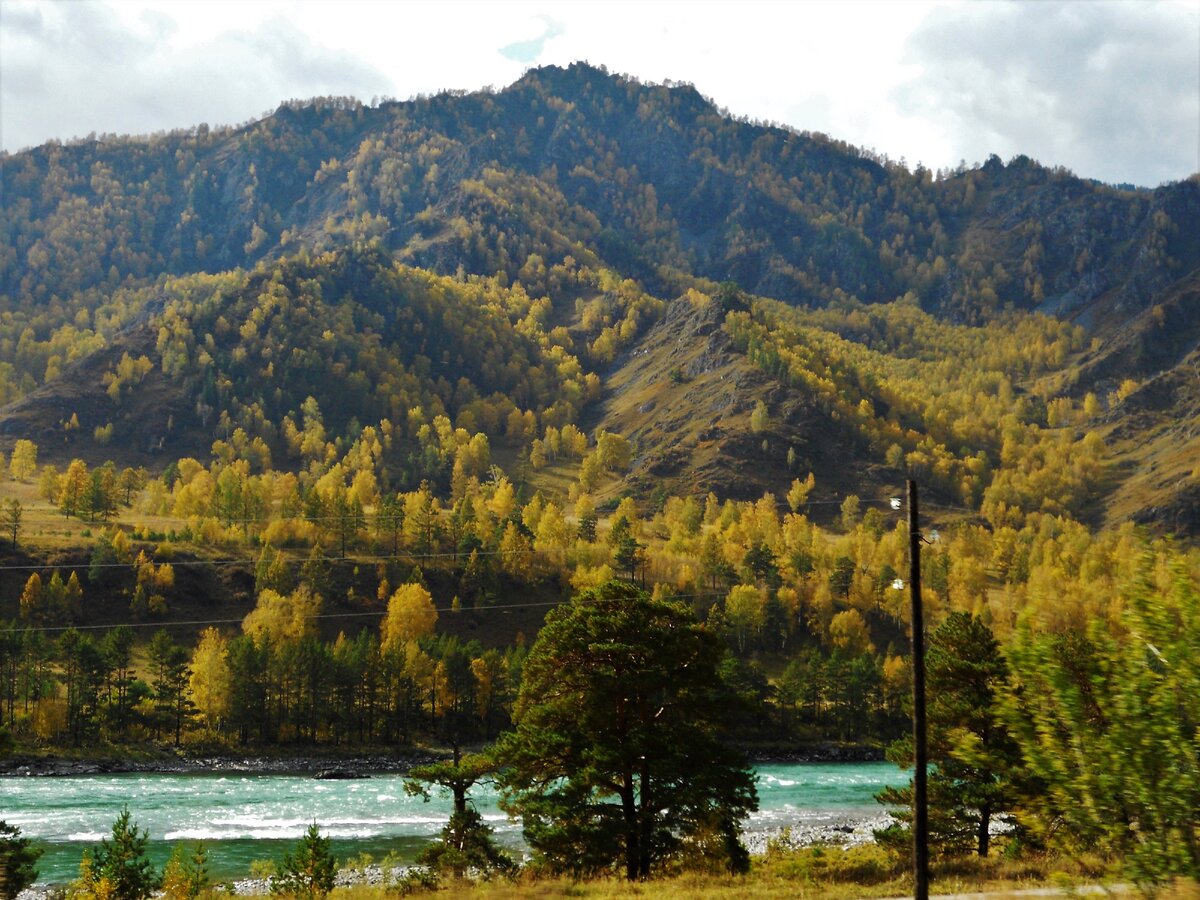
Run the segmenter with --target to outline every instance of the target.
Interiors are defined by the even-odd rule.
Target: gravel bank
[[[148,760],[130,760],[117,758],[80,761],[60,758],[12,757],[0,761],[0,776],[46,777],[128,773],[151,773],[184,774],[214,772],[261,774],[308,774],[331,773],[331,777],[353,777],[381,773],[405,773],[413,766],[429,763],[441,758],[429,753],[414,752],[392,756],[369,756],[344,758],[316,757],[230,757],[164,758]]]
[[[802,823],[776,829],[749,832],[743,835],[743,840],[751,855],[762,855],[766,853],[768,844],[773,841],[788,849],[797,849],[817,844],[848,847],[874,842],[874,831],[892,825],[894,820],[890,815],[883,813],[862,818],[846,817],[814,825]]]

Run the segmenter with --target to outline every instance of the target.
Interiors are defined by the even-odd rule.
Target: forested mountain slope
[[[51,144],[0,159],[0,748],[136,748],[161,740],[198,750],[329,746],[337,752],[487,742],[521,717],[523,669],[549,609],[620,580],[621,604],[686,603],[737,701],[736,739],[788,754],[826,740],[883,745],[907,732],[910,525],[899,497],[909,477],[921,488],[921,596],[931,633],[931,699],[936,772],[957,785],[964,767],[983,774],[970,801],[985,836],[990,815],[1018,814],[1008,850],[1061,846],[1142,883],[1147,873],[1195,875],[1200,777],[1194,752],[1200,646],[1200,176],[1154,189],[1103,186],[1022,158],[935,173],[890,162],[824,137],[735,119],[685,85],[648,85],[580,65],[533,70],[510,88],[366,106],[347,99],[294,102],[247,126]],[[1012,749],[989,743],[996,724],[1011,730]]]
[[[1005,305],[1073,310],[1099,299],[1134,310],[1200,261],[1195,235],[1200,201],[1194,180],[1150,190],[1118,190],[1039,166],[1026,158],[935,174],[878,161],[822,135],[800,134],[732,119],[688,86],[646,85],[581,65],[536,70],[501,92],[451,93],[370,108],[345,99],[285,104],[273,116],[240,128],[53,144],[4,158],[5,236],[1,285],[10,297],[46,298],[159,274],[225,270],[303,246],[322,246],[374,235],[420,267],[518,277],[532,253],[549,269],[570,253],[593,267],[597,259],[665,294],[686,276],[735,280],[749,292],[811,306],[844,295],[881,302],[913,289],[925,304],[974,321]]]
[[[630,478],[643,491],[664,477],[701,491],[723,483],[740,495],[779,487],[810,465],[826,483],[864,492],[927,470],[945,499],[976,506],[1003,467],[1004,415],[1022,424],[1022,446],[1035,446],[1028,427],[1055,429],[1071,442],[1135,409],[1162,422],[1188,415],[1186,404],[1137,397],[1135,388],[1175,369],[1186,384],[1199,335],[1194,286],[1200,251],[1200,185],[1195,179],[1150,190],[1103,186],[1023,158],[946,172],[914,171],[825,137],[735,119],[686,85],[648,85],[581,64],[534,70],[505,90],[446,94],[371,107],[341,98],[288,103],[257,123],[136,138],[101,137],[4,156],[0,252],[0,397],[11,402],[0,425],[10,436],[37,435],[51,454],[205,454],[213,437],[260,439],[276,461],[304,459],[290,448],[308,415],[334,438],[353,443],[356,428],[383,421],[414,434],[439,416],[518,454],[549,427],[572,423],[635,431],[639,444]],[[704,392],[664,347],[669,317],[639,343],[676,297],[716,293],[717,281],[737,286],[745,310],[754,296],[782,301],[730,319],[728,361],[769,380],[738,377]],[[972,343],[1011,348],[957,367],[962,397],[998,396],[988,438],[970,421],[981,405],[954,399],[943,384],[934,404],[918,398],[930,367]],[[1145,449],[1129,446],[1125,463],[1055,503],[1100,521],[1096,502],[1138,470]],[[730,432],[718,442],[696,431],[692,456],[681,455],[677,430],[721,414],[737,413],[712,427]],[[1162,492],[1134,479],[1121,495],[1124,514],[1162,505]],[[397,484],[411,484],[437,469],[410,447],[395,466]],[[702,329],[680,312],[688,353],[699,354],[728,305]],[[648,379],[671,386],[667,406],[646,397],[626,408]],[[1082,326],[1074,331],[1017,313],[1036,310]],[[768,433],[748,421],[758,399],[767,403]],[[609,386],[605,407],[588,406]]]

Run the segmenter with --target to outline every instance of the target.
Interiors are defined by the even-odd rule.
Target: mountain
[[[1103,317],[1093,304],[1133,310],[1200,261],[1194,236],[1200,205],[1194,180],[1149,191],[1118,191],[1021,158],[942,174],[888,164],[829,138],[736,120],[686,85],[646,85],[582,65],[537,69],[501,93],[447,94],[371,108],[344,99],[285,104],[269,118],[239,129],[198,129],[148,138],[53,144],[5,158],[6,248],[0,282],[9,297],[56,294],[156,275],[245,267],[299,247],[319,248],[377,236],[404,261],[448,275],[457,269],[516,278],[533,252],[548,268],[573,253],[581,264],[601,262],[663,294],[690,278],[737,281],[749,293],[810,305],[848,294],[866,302],[887,301],[912,289],[926,305],[972,322],[1007,304]]]
[[[938,173],[898,165],[822,136],[734,118],[686,84],[648,85],[582,64],[536,69],[502,92],[451,93],[370,107],[342,98],[289,103],[249,126],[51,144],[0,158],[4,194],[0,253],[0,433],[38,439],[49,459],[122,457],[156,466],[181,455],[207,459],[215,435],[297,468],[319,462],[303,440],[316,428],[341,453],[369,426],[395,429],[388,464],[397,486],[450,480],[456,441],[419,435],[439,421],[488,436],[498,459],[516,464],[546,429],[575,423],[631,436],[636,448],[624,489],[780,495],[809,470],[836,493],[886,494],[907,474],[927,476],[942,502],[987,510],[999,522],[1013,509],[1058,508],[1096,523],[1132,518],[1190,532],[1197,526],[1184,512],[1197,478],[1185,465],[1195,441],[1200,179],[1147,190],[1116,189],[1020,158]],[[551,474],[531,465],[525,475],[536,485]],[[1072,458],[1076,479],[1055,470]],[[1147,479],[1152,461],[1170,477]],[[760,400],[767,421],[750,423]]]

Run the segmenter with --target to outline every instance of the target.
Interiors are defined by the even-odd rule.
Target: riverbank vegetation
[[[575,504],[537,490],[525,499],[498,467],[464,477],[442,497],[429,486],[359,500],[349,473],[336,462],[309,486],[276,473],[255,475],[217,456],[208,467],[189,460],[129,491],[106,524],[102,504],[62,509],[68,477],[42,468],[26,476],[57,491],[58,510],[21,515],[12,560],[24,560],[55,515],[90,533],[91,547],[81,556],[60,550],[61,565],[16,562],[24,580],[13,618],[0,629],[0,708],[7,733],[25,753],[65,746],[87,754],[148,740],[181,750],[249,748],[362,750],[486,743],[516,725],[533,642],[546,611],[617,576],[646,586],[645,603],[679,603],[723,649],[719,678],[739,744],[803,749],[816,741],[892,742],[907,730],[906,592],[902,590],[907,527],[890,504],[846,498],[833,522],[817,524],[813,481],[796,479],[786,503],[666,497],[650,505],[627,497],[599,503],[577,488]],[[1097,534],[1062,514],[1026,512],[1019,524],[988,527],[964,517],[944,525],[923,559],[926,600],[933,623],[931,677],[941,679],[932,756],[944,852],[989,852],[986,822],[1007,821],[1025,847],[1098,852],[1121,860],[1131,877],[1155,879],[1194,871],[1200,774],[1190,747],[1198,709],[1199,561],[1195,551],[1140,536],[1132,527]],[[143,520],[185,500],[207,509],[234,488],[271,511],[258,521],[194,514],[164,533]],[[80,497],[103,490],[114,468],[80,466]],[[629,451],[621,438],[605,434],[593,450],[618,468]],[[528,633],[505,623],[523,614]],[[206,583],[225,593],[195,595]],[[215,543],[202,553],[206,527]]]
[[[1003,649],[981,617],[961,611],[950,613],[930,634],[932,836],[937,856],[947,865],[966,855],[1022,860],[1091,858],[1101,867],[1146,884],[1194,876],[1199,787],[1189,749],[1199,688],[1194,665],[1200,598],[1180,564],[1144,553],[1111,621],[1098,621],[1084,635],[1019,628]],[[498,781],[510,813],[522,819],[534,872],[596,877],[622,870],[631,881],[685,871],[744,871],[750,865],[737,839],[737,823],[756,802],[730,737],[753,704],[753,695],[741,695],[725,663],[734,664],[736,640],[720,637],[687,606],[614,580],[582,594],[555,611],[525,658],[522,681],[508,730],[484,756],[414,770],[414,783],[453,790],[461,815],[444,830],[440,843],[452,852],[426,854],[427,875],[412,875],[420,884],[494,866],[502,873],[510,868],[488,853],[487,828],[470,815],[469,789],[484,776]],[[903,861],[908,849],[901,813],[899,826],[880,833],[878,852]],[[463,737],[461,711],[443,710],[445,733],[454,743]],[[889,790],[880,799],[893,804],[908,802],[904,791]],[[810,874],[824,870],[820,855],[807,857]],[[900,762],[908,756],[902,741],[891,749]],[[419,594],[418,613],[430,602]]]
[[[552,897],[624,898],[646,896],[689,898],[734,896],[819,898],[823,900],[902,896],[911,892],[910,860],[878,846],[793,848],[784,835],[768,844],[765,854],[752,858],[746,871],[739,874],[673,866],[649,883],[613,877],[563,878],[532,867],[507,869],[500,878],[480,879],[479,872],[438,875],[429,869],[394,868],[391,859],[377,862],[366,856],[349,860],[335,871],[331,843],[314,824],[280,860],[263,860],[254,867],[261,879],[222,885],[210,878],[204,845],[178,845],[160,874],[149,868],[144,856],[144,840],[124,812],[114,824],[112,841],[81,863],[80,876],[66,888],[66,897],[76,900],[115,896],[138,900],[156,889],[168,900],[198,900],[246,893],[340,900],[387,900],[400,896],[430,895],[479,898]],[[1102,886],[1109,891],[1128,892],[1132,887],[1118,882],[1120,868],[1095,855],[1071,856],[1046,852],[946,858],[933,860],[934,892],[1005,896],[1032,889],[1054,888],[1069,894],[1078,889]],[[1153,896],[1173,900],[1195,897],[1196,881],[1178,878],[1155,886]],[[113,887],[125,868],[138,872],[137,885],[120,891]]]

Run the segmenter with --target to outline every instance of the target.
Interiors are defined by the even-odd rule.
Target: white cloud
[[[404,2],[277,0],[75,0],[71,2],[0,2],[0,144],[7,149],[90,132],[143,132],[198,123],[227,124],[256,116],[287,98],[329,94],[412,96],[419,93],[508,85],[530,64],[561,64],[584,60],[650,81],[688,81],[735,114],[792,124],[932,168],[1021,153],[1104,180],[1149,183],[1186,176],[1200,167],[1200,4],[1077,0],[1068,4],[867,0],[856,2],[613,2]]]
[[[541,18],[545,26],[541,34],[527,40],[517,41],[499,48],[499,53],[506,58],[519,63],[528,64],[536,63],[544,51],[546,42],[562,34],[565,27],[559,22],[543,15]]]
[[[894,90],[896,104],[917,121],[938,122],[945,128],[955,155],[974,162],[993,152],[1004,158],[1023,153],[1049,165],[1066,165],[1081,175],[1114,182],[1135,180],[1149,184],[1184,177],[1199,169],[1200,107],[1200,6],[1168,3],[1005,3],[974,4],[947,9],[927,19],[908,41],[910,56],[921,68],[918,76]]]
[[[92,132],[141,133],[202,123],[230,123],[253,118],[287,98],[331,94],[360,96],[386,92],[392,86],[387,76],[342,51],[327,49],[283,19],[268,19],[251,30],[229,31],[200,42],[172,46],[179,29],[174,20],[150,9],[131,21],[123,20],[111,7],[99,3],[5,4],[0,29],[3,36],[3,76],[0,80],[0,135],[5,149],[16,149],[55,137],[68,138]]]

